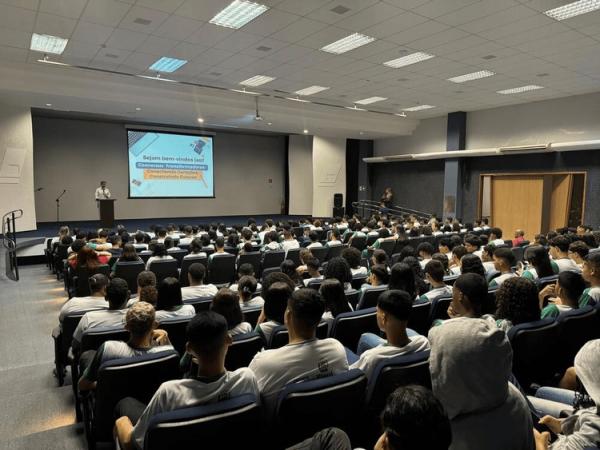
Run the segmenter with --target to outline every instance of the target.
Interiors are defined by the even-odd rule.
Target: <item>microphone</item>
[[[43,187],[40,187],[34,190],[37,192],[38,192],[44,189]]]

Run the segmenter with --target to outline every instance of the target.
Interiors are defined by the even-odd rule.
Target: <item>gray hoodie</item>
[[[597,412],[600,404],[600,338],[586,343],[575,356],[575,372],[588,393],[597,406],[592,408],[581,409],[571,416],[562,421],[562,433],[550,447],[551,450],[579,450],[600,445],[600,417]]]
[[[497,328],[494,324],[482,319],[459,318],[445,321],[443,325],[431,329],[428,336],[431,344],[430,365],[433,392],[447,411],[451,424],[453,438],[450,450],[530,450],[534,448],[533,427],[530,411],[524,398],[517,388],[508,382],[512,366],[512,349],[504,331]]]

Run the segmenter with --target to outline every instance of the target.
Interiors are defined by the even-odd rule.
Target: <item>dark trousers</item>
[[[140,401],[132,397],[127,397],[120,400],[117,404],[115,408],[115,419],[125,416],[129,418],[134,426],[138,421],[145,409],[147,405]]]
[[[353,450],[349,439],[345,432],[337,428],[327,428],[316,433],[310,438],[287,449],[290,450]]]
[[[79,362],[79,375],[82,376],[87,367],[89,367],[94,358],[96,354],[96,350],[87,350],[80,355]]]

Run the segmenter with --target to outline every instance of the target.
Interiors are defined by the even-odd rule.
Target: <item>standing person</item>
[[[111,194],[108,188],[107,187],[107,182],[105,181],[101,181],[100,183],[100,187],[97,188],[95,192],[95,199],[98,200],[107,199],[111,198]]]
[[[393,192],[391,187],[386,187],[382,196],[380,200],[380,205],[382,209],[382,212],[385,212],[391,208],[393,203]]]

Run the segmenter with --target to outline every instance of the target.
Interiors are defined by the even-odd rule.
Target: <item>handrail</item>
[[[2,242],[4,247],[8,250],[14,250],[16,246],[15,231],[14,224],[14,220],[23,217],[23,209],[16,209],[18,210],[13,210],[3,215],[2,220]],[[11,233],[11,231],[11,220],[13,229]]]
[[[401,216],[407,214],[411,214],[416,216],[420,219],[425,219],[429,220],[432,216],[432,214],[417,210],[396,205],[392,205],[390,208],[386,208],[389,214],[396,216]],[[375,201],[371,200],[360,200],[356,202],[352,202],[352,206],[356,209],[359,208],[363,210],[363,217],[365,211],[369,211],[371,213],[380,213],[382,208],[380,202]]]

